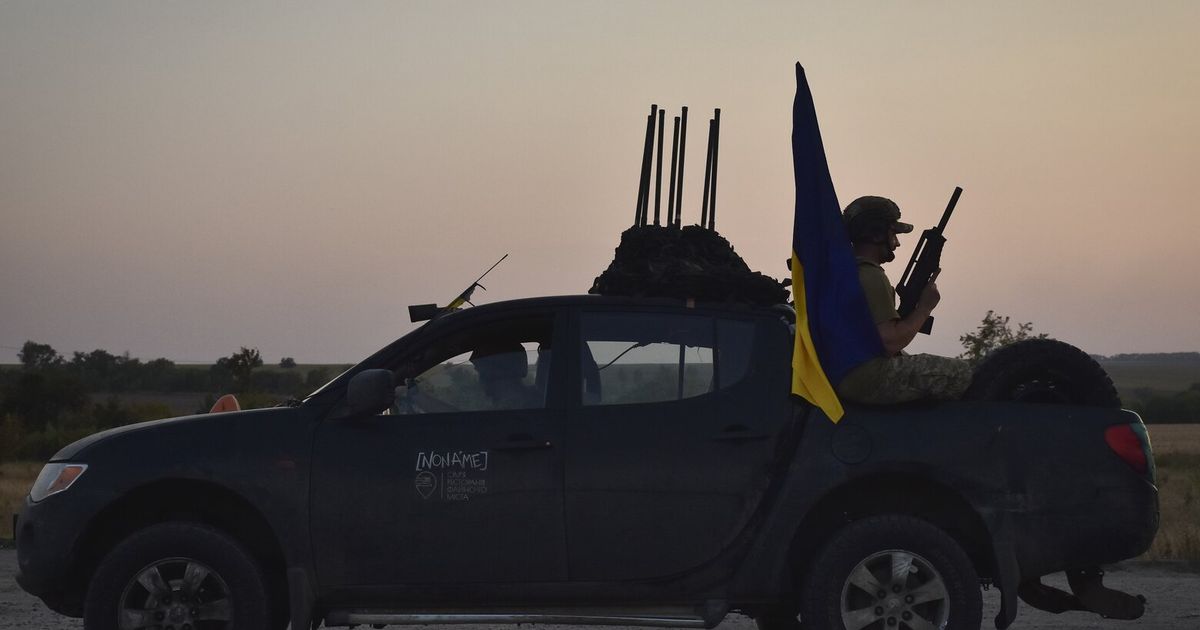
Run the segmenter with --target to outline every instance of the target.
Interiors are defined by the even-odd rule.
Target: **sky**
[[[100,348],[137,357],[209,362],[245,346],[258,348],[266,361],[353,362],[412,329],[407,304],[448,301],[504,253],[511,256],[489,276],[476,301],[587,292],[633,218],[645,115],[653,102],[673,116],[690,106],[683,222],[699,222],[706,121],[716,106],[722,111],[717,227],[754,269],[783,278],[794,205],[789,132],[797,60],[806,68],[839,201],[870,194],[892,197],[920,230],[936,223],[955,185],[965,189],[948,229],[934,335],[919,337],[909,350],[954,356],[989,308],[1096,354],[1200,350],[1200,281],[1188,256],[1200,237],[1195,185],[1200,152],[1200,2],[588,2],[390,2],[300,3],[236,2],[0,2],[0,362],[13,362],[26,339],[49,344],[64,354]],[[910,234],[888,272],[897,281],[915,240]]]

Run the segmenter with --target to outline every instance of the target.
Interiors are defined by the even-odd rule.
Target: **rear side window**
[[[754,327],[751,322],[714,318],[709,316],[653,313],[584,313],[581,319],[581,389],[583,405],[605,405],[647,403],[677,400],[699,396],[731,386],[744,379],[749,370]]]

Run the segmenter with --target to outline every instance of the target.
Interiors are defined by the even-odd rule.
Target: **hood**
[[[118,427],[95,433],[74,442],[59,450],[49,461],[57,461],[78,460],[89,448],[124,436],[151,431],[170,430],[185,426],[190,426],[200,423],[209,423],[221,421],[235,421],[265,413],[278,412],[277,408],[260,409],[213,414],[199,414],[142,422]]]

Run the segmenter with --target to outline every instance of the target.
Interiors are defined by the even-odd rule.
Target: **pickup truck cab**
[[[999,629],[1016,617],[1018,585],[1052,572],[1098,566],[1136,556],[1148,548],[1158,525],[1153,462],[1140,418],[1122,409],[983,401],[915,404],[894,408],[850,407],[839,424],[789,393],[793,313],[786,307],[696,304],[681,300],[581,296],[527,299],[486,305],[442,316],[389,345],[292,406],[161,420],[97,433],[55,454],[29,495],[18,525],[19,584],[59,613],[84,617],[87,628],[248,628],[487,622],[610,624],[713,628],[730,612],[748,613],[764,628],[979,628],[982,585],[996,584],[1004,594]]]

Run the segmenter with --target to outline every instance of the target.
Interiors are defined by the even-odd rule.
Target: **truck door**
[[[317,430],[314,448],[311,515],[314,557],[319,581],[327,589],[407,584],[541,582],[564,580],[566,573],[562,491],[562,405],[559,401],[562,379],[554,312],[541,312],[498,319],[472,320],[429,338],[397,360],[398,394],[395,407],[378,417],[324,421]]]
[[[567,418],[565,492],[570,577],[574,581],[607,581],[662,577],[692,569],[715,557],[742,530],[766,489],[774,439],[788,419],[771,401],[786,400],[785,384],[771,375],[785,373],[787,364],[773,365],[756,355],[757,320],[665,311],[638,312],[591,310],[580,312],[575,340],[578,365],[571,375],[578,398]]]

